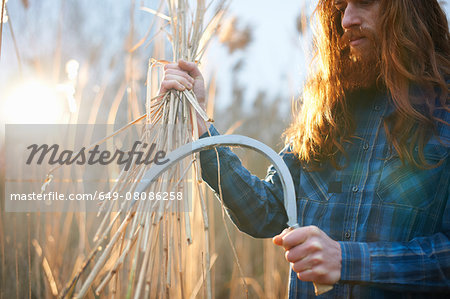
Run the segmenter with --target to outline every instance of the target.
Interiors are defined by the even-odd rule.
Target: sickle
[[[252,149],[262,154],[270,160],[279,174],[283,189],[284,199],[284,204],[288,219],[287,225],[291,227],[297,224],[297,215],[295,191],[293,181],[288,168],[280,156],[268,146],[263,143],[248,137],[237,135],[219,135],[200,139],[191,143],[186,144],[169,153],[165,158],[169,160],[168,162],[160,165],[153,165],[146,173],[136,188],[136,193],[144,192],[156,178],[173,165],[173,164],[190,155],[197,152],[214,148],[218,146],[238,146]]]
[[[263,143],[249,137],[238,135],[220,135],[200,139],[182,146],[169,153],[165,158],[169,161],[161,165],[153,165],[146,173],[136,188],[136,192],[140,193],[145,191],[150,185],[154,181],[165,171],[170,168],[173,164],[194,153],[214,148],[218,146],[238,146],[252,149],[262,154],[269,159],[277,171],[283,188],[284,205],[288,218],[287,226],[292,229],[298,228],[295,189],[293,182],[292,177],[288,168],[281,157],[272,149]],[[332,289],[333,286],[318,284],[314,283],[316,295],[322,294]]]

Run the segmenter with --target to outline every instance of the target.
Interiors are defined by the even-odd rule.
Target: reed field
[[[261,141],[279,151],[283,146],[280,136],[290,120],[278,110],[282,102],[290,99],[268,97],[262,90],[254,100],[251,109],[245,109],[242,88],[238,82],[232,82],[233,97],[229,107],[218,109],[214,98],[220,89],[213,76],[205,78],[209,103],[203,111],[191,91],[157,94],[166,62],[182,59],[198,63],[201,69],[216,62],[204,58],[210,42],[222,42],[235,50],[245,48],[251,39],[250,28],[233,34],[232,17],[226,11],[229,1],[186,0],[130,1],[126,11],[109,10],[108,5],[93,4],[97,12],[83,13],[83,2],[61,0],[54,16],[32,23],[48,6],[23,0],[10,10],[4,0],[3,5],[3,16],[9,19],[2,24],[2,57],[15,58],[8,63],[16,68],[16,74],[7,82],[19,82],[31,74],[37,77],[48,77],[63,90],[66,111],[58,121],[73,124],[112,124],[122,135],[140,125],[141,141],[160,143],[167,152],[196,139],[197,116],[205,121],[214,119],[219,132],[245,135]],[[176,165],[150,187],[154,191],[163,190],[188,191],[193,204],[189,212],[183,212],[183,206],[141,203],[117,209],[105,204],[98,211],[80,212],[41,212],[18,213],[7,212],[2,204],[0,218],[0,298],[287,298],[289,265],[284,258],[284,251],[269,240],[255,239],[239,231],[229,219],[220,201],[201,178],[198,155],[192,155]],[[118,46],[116,53],[106,55],[101,49],[111,36],[103,40],[82,26],[86,18],[103,12],[112,16],[109,24],[96,24],[96,30],[102,30],[102,25],[114,27],[114,17],[127,19],[127,26],[118,28],[114,39]],[[100,187],[119,192],[134,192],[148,167],[134,166],[128,171],[112,168]],[[31,50],[19,42],[26,33],[26,28],[38,24],[34,31],[46,31],[45,25],[57,24],[48,30],[54,33],[45,51],[32,60],[27,58]],[[270,162],[261,162],[261,156],[248,150],[235,149],[245,166],[263,179]],[[0,158],[2,203],[5,199],[5,163],[4,142]],[[51,182],[47,176],[47,190],[66,192],[65,187],[59,186],[56,171]],[[74,59],[66,47],[70,37],[78,42],[71,45],[79,55]],[[45,182],[46,176],[36,178],[38,186]],[[87,147],[92,144],[90,133],[86,132]],[[17,18],[19,8],[22,16],[30,16],[29,20]],[[239,37],[236,41],[230,42],[230,36]],[[233,72],[240,71],[237,64]]]

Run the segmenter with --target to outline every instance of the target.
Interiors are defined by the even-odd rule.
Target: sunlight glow
[[[47,124],[60,123],[63,119],[64,112],[68,110],[67,107],[66,100],[56,88],[39,81],[28,81],[14,87],[11,90],[7,95],[4,101],[0,102],[2,119],[4,123],[25,124]]]
[[[67,75],[69,80],[74,80],[76,79],[78,75],[79,65],[78,61],[72,59],[67,62],[65,67]]]

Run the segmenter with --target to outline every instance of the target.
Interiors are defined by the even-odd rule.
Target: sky
[[[253,100],[259,91],[266,91],[269,97],[275,97],[279,95],[286,98],[286,102],[289,106],[291,97],[297,95],[307,68],[307,56],[310,45],[309,35],[301,39],[296,29],[296,18],[302,9],[312,10],[312,2],[306,6],[300,1],[286,0],[274,5],[273,1],[246,0],[248,1],[233,1],[228,14],[236,16],[241,27],[251,26],[252,34],[252,40],[249,46],[242,51],[236,51],[231,55],[227,55],[227,49],[217,44],[212,44],[207,58],[213,61],[221,61],[220,65],[210,64],[214,67],[221,69],[216,71],[219,80],[225,86],[218,96],[217,105],[226,104],[231,94],[229,87],[231,80],[230,76],[232,67],[238,60],[243,59],[243,66],[238,80],[245,88],[245,98],[248,104]]]

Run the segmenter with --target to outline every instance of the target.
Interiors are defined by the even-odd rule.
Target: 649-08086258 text
[[[109,200],[161,200],[168,201],[183,200],[183,192],[127,192],[123,193],[115,192],[104,192],[84,193],[73,193],[67,194],[50,191],[52,192],[40,193],[33,192],[31,193],[14,193],[10,194],[10,200],[13,201],[85,201],[92,201],[96,200],[100,201]]]

